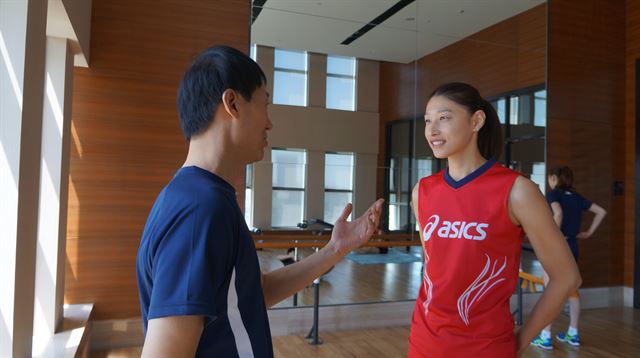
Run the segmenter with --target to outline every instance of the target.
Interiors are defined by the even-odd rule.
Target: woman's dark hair
[[[227,46],[213,46],[200,53],[186,71],[179,87],[177,99],[177,104],[182,130],[188,142],[191,137],[204,131],[209,127],[218,106],[221,102],[223,92],[229,88],[238,91],[246,101],[250,101],[253,93],[256,89],[266,84],[266,76],[257,63],[245,54],[238,50]]]
[[[478,90],[469,84],[457,82],[442,84],[429,96],[429,100],[434,97],[438,96],[442,96],[467,108],[470,114],[482,109],[486,116],[484,124],[478,133],[478,137],[477,142],[480,153],[487,160],[492,158],[499,159],[503,149],[503,139],[501,125],[495,108],[486,100],[481,96]]]
[[[561,190],[568,191],[574,191],[573,184],[574,176],[572,170],[567,166],[556,166],[551,169],[549,173],[550,177],[553,175],[557,177],[558,181],[556,188]]]

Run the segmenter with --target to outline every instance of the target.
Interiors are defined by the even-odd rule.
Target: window
[[[518,124],[524,124],[531,125],[532,120],[533,116],[533,97],[531,93],[519,96],[519,113]]]
[[[411,159],[408,156],[390,157],[389,178],[388,221],[388,231],[405,230],[410,226],[411,214],[409,205],[412,189],[409,182],[411,173],[409,171],[409,163]]]
[[[505,124],[506,112],[506,100],[505,98],[501,98],[499,99],[491,102],[491,103],[495,109],[499,118],[499,120],[501,124]]]
[[[327,56],[327,72],[326,95],[326,107],[332,109],[355,111],[355,92],[356,62],[355,58],[349,57]]]
[[[546,192],[545,191],[545,182],[546,178],[545,171],[545,163],[543,162],[534,162],[532,166],[532,175],[531,173],[530,179],[534,182],[539,186],[542,193]]]
[[[546,90],[541,90],[534,93],[534,126],[546,127]]]
[[[304,210],[304,194],[306,179],[306,152],[302,150],[292,149],[272,149],[272,163],[273,167],[272,176],[272,227],[296,227],[298,223],[303,220]]]
[[[307,102],[307,56],[306,52],[301,52],[277,49],[275,49],[274,60],[274,84],[273,103],[277,104],[301,106],[306,106]]]
[[[248,227],[251,228],[253,225],[252,217],[253,209],[252,182],[253,184],[253,164],[246,165],[245,191],[245,209],[244,216]]]
[[[491,98],[490,102],[496,110],[501,124],[505,124],[505,120],[508,120],[510,125],[532,125],[538,127],[546,127],[546,89],[534,88],[519,90]],[[506,108],[508,103],[509,108],[508,113]]]
[[[354,155],[351,153],[325,153],[325,170],[324,221],[330,223],[334,223],[339,217],[347,203],[352,202],[353,186],[353,169]]]
[[[252,44],[250,45],[249,54],[250,58],[256,61],[257,46],[256,44]]]
[[[518,121],[519,115],[518,117],[519,111],[519,100],[518,96],[511,96],[510,99],[510,124],[512,125],[516,125],[519,123]]]
[[[432,158],[415,158],[415,167],[414,172],[416,176],[413,181],[413,185],[417,184],[420,179],[424,177],[430,176],[432,173]]]
[[[401,203],[398,203],[397,195],[396,190],[397,187],[396,182],[396,158],[390,158],[389,175],[388,182],[389,180],[389,187],[388,214],[388,230],[398,230],[400,225],[400,209]]]
[[[433,171],[433,158],[415,158],[415,166],[413,171],[414,175],[412,182],[412,187],[418,183],[420,179],[428,176],[432,175]],[[420,230],[419,223],[415,219],[413,215],[410,215],[411,220],[415,223],[415,230],[418,231]]]

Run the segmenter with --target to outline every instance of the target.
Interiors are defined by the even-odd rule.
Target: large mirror
[[[445,161],[435,159],[425,140],[423,116],[427,97],[439,84],[455,81],[467,82],[475,86],[496,108],[503,124],[505,147],[500,161],[545,187],[545,143],[546,109],[545,65],[547,12],[545,0],[457,0],[447,1],[425,0],[332,0],[254,0],[251,24],[251,55],[265,71],[272,100],[269,111],[274,126],[264,160],[247,167],[246,220],[255,230],[256,242],[262,242],[258,254],[263,270],[273,270],[310,254],[315,250],[313,237],[325,237],[347,202],[354,202],[354,215],[360,215],[378,196],[386,199],[380,234],[375,241],[392,243],[360,248],[346,257],[320,279],[320,305],[386,301],[415,300],[422,280],[422,253],[410,204],[411,190],[418,180],[446,167]],[[314,292],[311,286],[275,307],[307,306],[313,304]],[[522,270],[540,275],[540,266],[525,240],[522,258]]]

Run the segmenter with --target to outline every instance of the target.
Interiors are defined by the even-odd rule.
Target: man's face
[[[272,123],[269,118],[267,108],[270,102],[268,93],[263,85],[254,91],[249,102],[240,96],[239,101],[240,116],[234,137],[234,142],[240,144],[239,150],[246,154],[246,158],[249,163],[261,160],[264,155],[264,148],[268,146],[268,137],[267,133],[272,127]]]

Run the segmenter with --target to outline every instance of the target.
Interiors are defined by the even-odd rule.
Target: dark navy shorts
[[[575,238],[567,238],[567,242],[577,264],[579,255],[578,239],[574,237]]]

